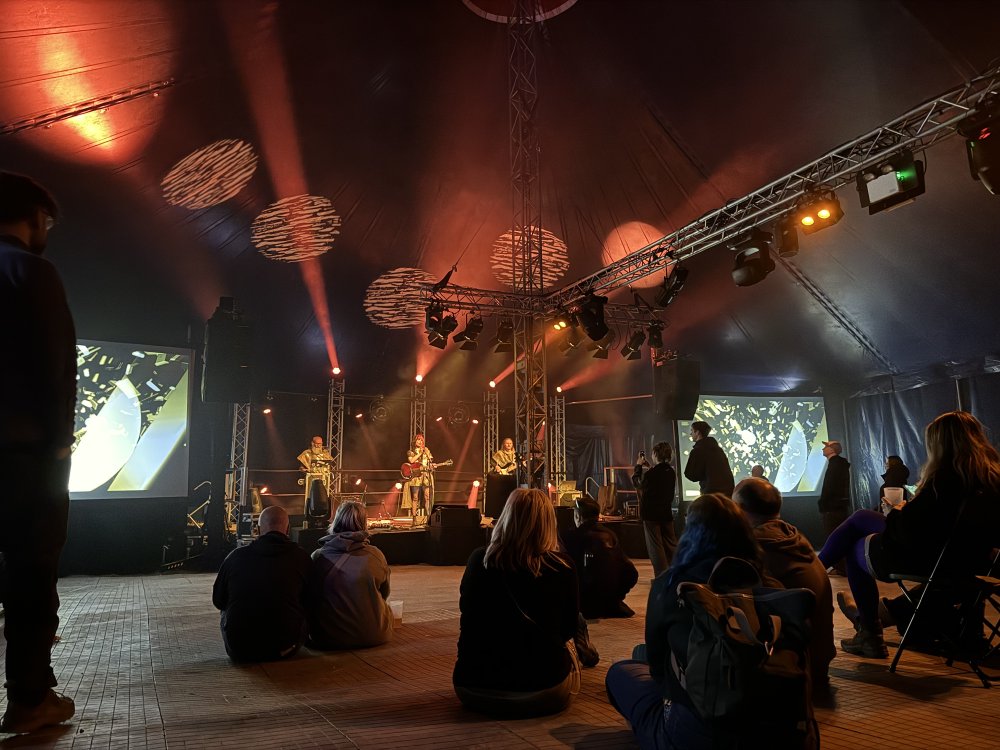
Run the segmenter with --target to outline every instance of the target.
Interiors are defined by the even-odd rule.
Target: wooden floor
[[[592,622],[591,635],[602,656],[599,667],[585,671],[582,693],[565,713],[546,719],[498,722],[465,712],[453,694],[451,680],[458,630],[457,598],[461,567],[397,566],[392,571],[393,598],[404,600],[404,623],[391,644],[375,649],[334,654],[302,653],[290,662],[237,668],[227,661],[218,633],[218,614],[209,603],[213,575],[179,573],[131,577],[70,578],[60,581],[62,626],[53,654],[61,689],[76,700],[77,714],[71,724],[26,737],[8,737],[0,743],[5,747],[129,748],[628,748],[636,746],[624,721],[610,708],[602,685],[608,664],[627,657],[643,636],[643,617],[651,572],[647,561],[638,561],[641,581],[628,599],[638,615],[631,619]],[[900,674],[888,675],[887,664],[839,654],[832,667],[833,699],[818,710],[824,750],[863,748],[1000,748],[1000,688],[983,689],[978,680],[959,667],[949,668],[939,658],[907,653]],[[847,622],[838,614],[838,638],[847,635]]]

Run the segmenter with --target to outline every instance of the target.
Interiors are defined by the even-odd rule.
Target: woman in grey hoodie
[[[390,569],[382,552],[370,544],[365,506],[359,502],[345,501],[338,507],[328,535],[321,539],[323,546],[312,554],[312,567],[307,585],[310,604],[309,621],[310,647],[326,650],[370,647],[388,642],[392,638],[393,619],[388,602]]]

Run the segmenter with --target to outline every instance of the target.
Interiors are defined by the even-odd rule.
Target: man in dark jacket
[[[264,509],[259,518],[260,537],[247,546],[235,549],[223,562],[213,588],[213,605],[222,611],[221,628],[226,651],[234,661],[245,662],[271,661],[293,655],[303,643],[306,629],[305,584],[311,565],[309,555],[288,538],[289,519],[286,510],[273,506]]]
[[[780,493],[771,483],[759,478],[750,478],[741,481],[735,488],[733,498],[752,526],[755,537],[763,552],[766,571],[786,588],[807,588],[815,593],[816,603],[811,619],[811,636],[809,650],[812,682],[816,687],[825,688],[828,684],[828,667],[836,652],[833,637],[833,605],[832,588],[825,568],[819,560],[811,545],[795,527],[780,519],[782,499]]]
[[[676,488],[676,473],[671,465],[672,449],[668,443],[660,442],[653,446],[652,452],[657,465],[650,467],[643,453],[638,455],[632,480],[639,497],[639,514],[642,521],[647,550],[656,577],[669,567],[677,545],[672,509]]]
[[[0,472],[5,480],[0,499],[4,522],[0,526],[0,549],[6,562],[7,586],[4,595],[5,616],[7,709],[0,726],[2,732],[26,733],[71,719],[76,709],[72,700],[51,690],[57,684],[51,666],[50,654],[58,623],[57,571],[60,554],[66,538],[69,502],[68,488],[76,392],[76,343],[74,326],[61,280],[53,265],[42,256],[58,213],[54,199],[45,189],[27,177],[0,171],[0,322],[3,326],[4,366],[0,368],[0,390],[6,397],[0,422]]]
[[[701,494],[720,493],[731,498],[735,483],[733,474],[727,457],[715,439],[709,436],[712,427],[704,421],[692,422],[690,436],[695,443],[689,455],[684,474],[690,481],[699,482]]]
[[[631,617],[635,613],[623,600],[639,579],[637,569],[624,553],[617,537],[610,529],[599,523],[599,503],[588,496],[584,496],[576,501],[575,516],[576,527],[563,532],[563,542],[567,552],[574,562],[579,576],[580,606],[584,618],[621,617]]]
[[[824,532],[824,541],[850,514],[851,505],[850,494],[850,464],[841,454],[843,449],[840,441],[824,441],[823,455],[827,458],[828,462],[821,489],[818,505]],[[835,566],[840,575],[845,575],[844,561],[841,561]]]

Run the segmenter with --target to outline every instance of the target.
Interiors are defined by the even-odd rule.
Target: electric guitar
[[[406,463],[402,464],[400,468],[400,474],[404,480],[409,480],[419,478],[426,472],[433,472],[437,467],[449,466],[453,465],[453,460],[449,459],[439,463],[431,463],[426,469],[420,462]]]

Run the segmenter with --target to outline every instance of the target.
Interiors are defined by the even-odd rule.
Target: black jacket
[[[701,494],[718,493],[731,497],[735,486],[734,477],[727,456],[714,438],[710,437],[704,437],[696,442],[691,451],[684,472],[686,478],[700,484]]]
[[[213,588],[213,605],[222,611],[221,624],[228,652],[237,661],[262,661],[274,659],[302,643],[306,626],[305,584],[311,565],[310,556],[281,532],[269,532],[247,546],[235,549],[223,562]]]
[[[669,462],[661,462],[650,468],[645,470],[641,464],[636,464],[632,480],[637,490],[639,501],[639,513],[641,520],[665,523],[669,523],[673,521],[672,506],[676,491],[676,473]]]
[[[585,618],[599,618],[618,615],[616,605],[621,602],[638,581],[637,568],[625,554],[615,533],[595,520],[587,520],[578,527],[565,530],[562,534],[563,543],[575,565],[579,576],[581,611]]]
[[[840,455],[834,455],[829,458],[821,489],[818,505],[819,512],[849,511],[851,506],[850,493],[850,463]]]

